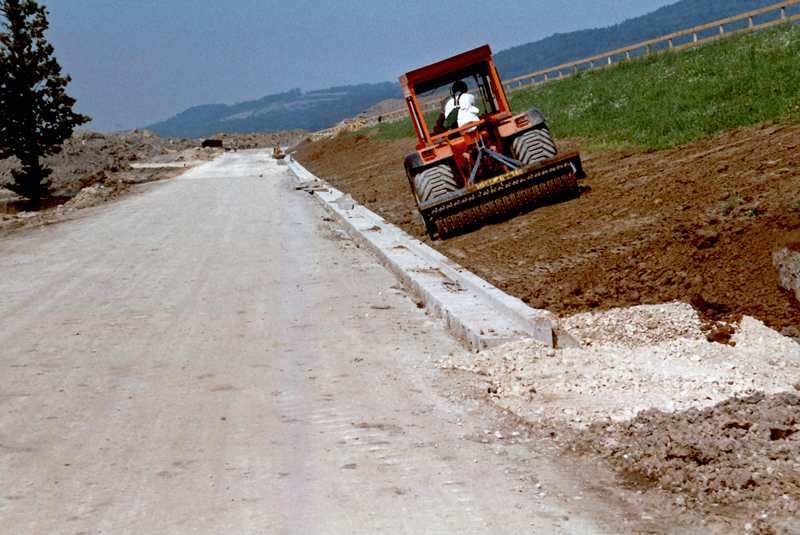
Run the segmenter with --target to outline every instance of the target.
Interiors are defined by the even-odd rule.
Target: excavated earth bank
[[[657,519],[681,518],[709,533],[800,533],[800,432],[800,347],[797,343],[800,309],[794,296],[780,286],[772,255],[784,248],[796,251],[800,235],[800,126],[770,125],[740,129],[711,139],[660,152],[602,152],[582,155],[587,175],[579,199],[547,207],[444,241],[431,241],[424,233],[402,168],[402,157],[414,148],[415,140],[378,141],[365,137],[341,137],[301,145],[294,156],[313,173],[510,294],[555,313],[581,343],[579,348],[552,350],[528,340],[472,355],[442,357],[441,366],[459,373],[465,370],[478,390],[531,425],[531,430],[569,455],[591,455],[617,473],[620,484],[633,490],[630,497]],[[561,151],[579,147],[582,140],[560,140]]]

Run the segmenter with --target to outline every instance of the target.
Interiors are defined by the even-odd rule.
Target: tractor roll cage
[[[509,107],[497,72],[491,60],[491,48],[487,45],[483,46],[448,59],[409,72],[399,78],[414,126],[420,142],[418,148],[433,144],[434,140],[425,121],[419,96],[445,86],[449,86],[456,81],[469,78],[474,79],[484,101],[492,110],[484,110],[483,115],[505,113],[509,113]]]

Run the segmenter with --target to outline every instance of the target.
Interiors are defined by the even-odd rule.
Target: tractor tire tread
[[[512,156],[524,164],[528,165],[549,159],[555,157],[557,153],[557,149],[546,126],[542,125],[541,127],[525,131],[520,134],[512,141]]]
[[[414,177],[414,186],[420,202],[426,202],[443,196],[459,189],[458,183],[452,167],[446,164],[442,164],[423,170]]]

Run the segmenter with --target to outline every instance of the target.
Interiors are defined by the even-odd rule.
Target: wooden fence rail
[[[786,8],[791,5],[800,4],[800,0],[787,0],[787,1],[736,16],[703,25],[639,43],[630,46],[532,73],[504,81],[503,84],[507,91],[511,91],[565,78],[578,72],[603,69],[622,60],[629,60],[633,57],[644,57],[670,50],[674,51],[704,45],[718,40],[768,28],[780,24],[800,20],[800,15],[787,16]],[[780,10],[780,17],[775,20],[759,24],[754,23],[755,17]],[[726,32],[725,26],[747,19],[748,27]],[[713,28],[719,28],[719,34],[699,40],[698,34]],[[685,36],[691,36],[691,41],[676,46],[674,41]],[[637,56],[636,51],[644,52]]]
[[[616,63],[634,58],[642,58],[668,51],[676,51],[699,46],[723,39],[775,26],[800,20],[800,15],[787,16],[787,7],[800,4],[800,0],[788,0],[767,7],[667,35],[608,52],[510,79],[502,82],[505,89],[509,92],[567,78],[579,72],[586,72],[608,68]],[[390,112],[361,119],[347,125],[335,127],[312,134],[312,139],[319,139],[333,135],[345,129],[355,130],[382,122],[393,122],[408,117],[408,110],[404,108]],[[767,22],[756,24],[754,18],[780,10],[780,17]],[[747,27],[726,31],[725,26],[747,19]],[[709,37],[699,38],[699,34],[718,27],[718,33]],[[675,41],[687,37],[687,42],[675,45]],[[422,111],[433,111],[436,105],[430,105]]]

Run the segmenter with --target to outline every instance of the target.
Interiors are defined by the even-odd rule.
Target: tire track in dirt
[[[463,483],[458,481],[459,475],[451,463],[432,458],[424,453],[430,444],[410,442],[402,439],[404,428],[392,423],[366,423],[362,412],[353,407],[331,404],[332,400],[311,402],[307,399],[292,395],[284,395],[284,421],[289,425],[302,426],[307,437],[315,437],[326,442],[326,447],[336,451],[337,462],[342,470],[342,485],[346,485],[352,497],[385,494],[400,496],[415,494],[422,488],[427,490],[418,502],[413,515],[424,517],[450,516],[477,524],[485,520],[470,504],[477,499]],[[429,533],[451,533],[446,526],[431,525]],[[380,478],[375,478],[373,470],[383,474]],[[292,440],[293,448],[302,441]],[[365,470],[365,466],[373,467]]]

